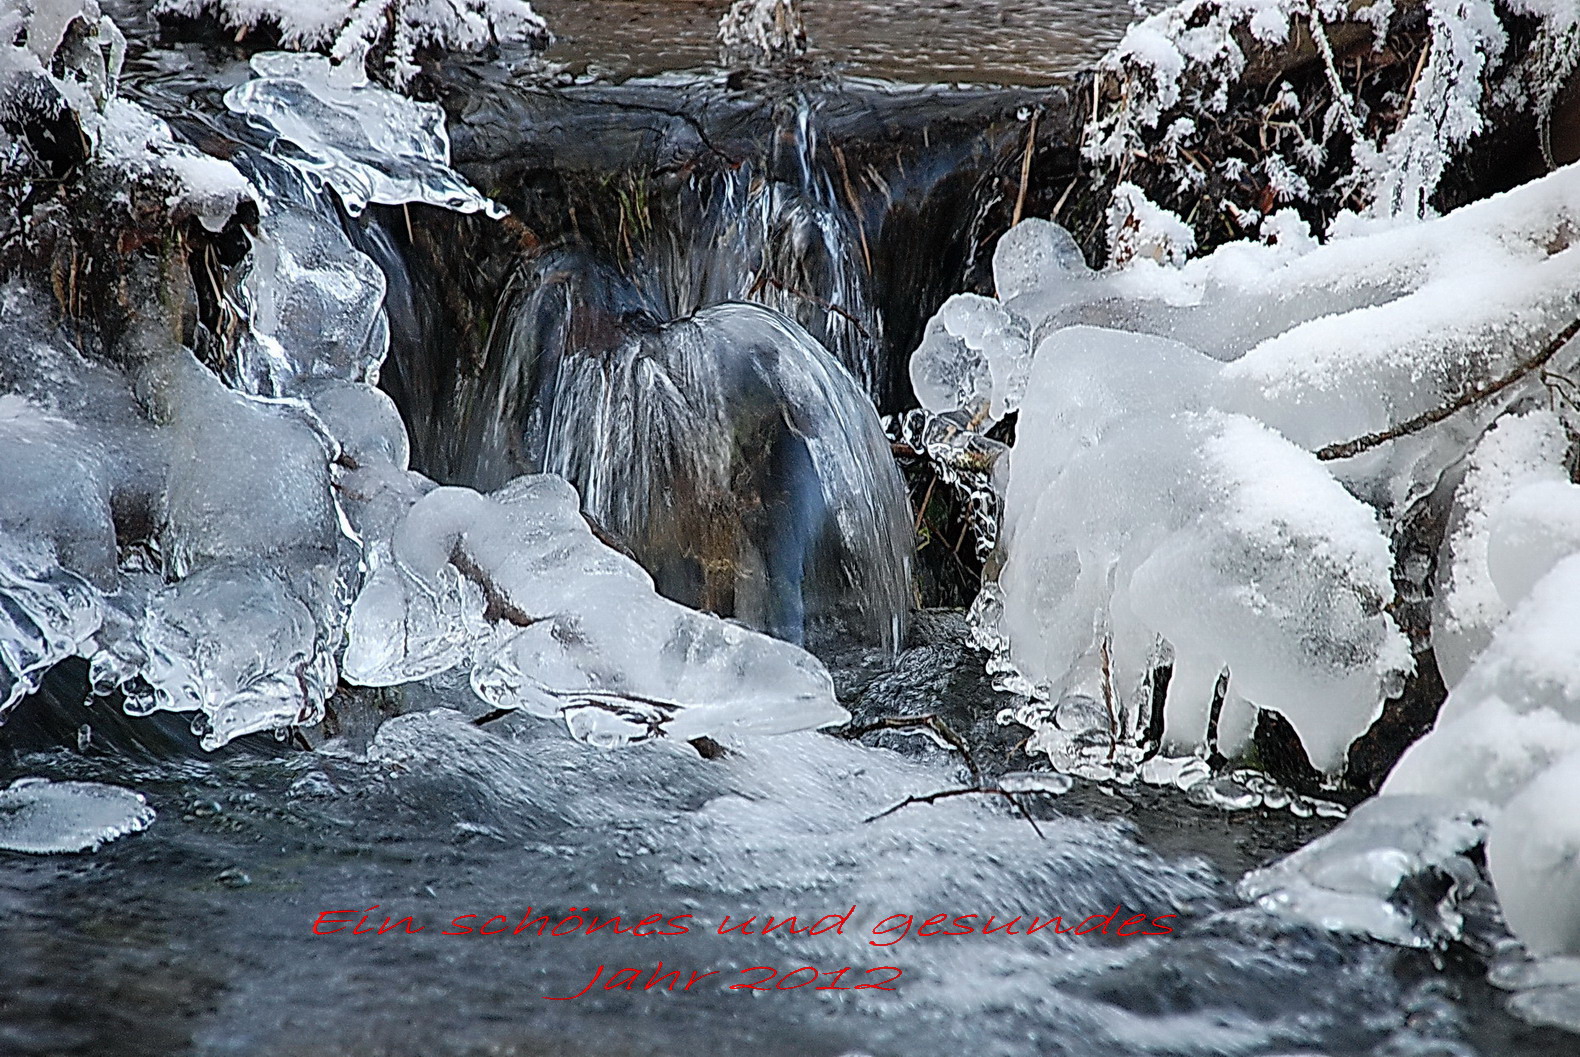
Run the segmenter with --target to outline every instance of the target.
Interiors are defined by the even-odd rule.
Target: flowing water
[[[80,856],[0,856],[0,1055],[430,1055],[472,1054],[1185,1055],[1430,1057],[1565,1053],[1566,1037],[1519,1026],[1501,1012],[1469,950],[1433,956],[1281,922],[1234,895],[1239,875],[1318,835],[1329,823],[1265,810],[1231,815],[1171,791],[1003,774],[1028,764],[957,618],[923,617],[905,630],[909,517],[869,397],[890,411],[910,402],[895,366],[942,297],[982,280],[981,251],[1025,201],[1047,207],[1063,189],[1070,145],[1046,88],[961,91],[864,81],[736,93],[706,67],[718,4],[544,3],[562,38],[548,59],[611,79],[546,84],[462,69],[447,83],[457,168],[514,211],[515,227],[422,207],[374,207],[355,220],[314,194],[281,191],[288,248],[344,256],[355,243],[388,286],[386,388],[400,408],[418,466],[442,482],[492,488],[523,471],[563,472],[601,526],[643,561],[666,593],[821,648],[857,722],[939,713],[977,748],[975,764],[1022,796],[965,795],[899,806],[973,780],[959,753],[904,727],[851,741],[820,732],[596,747],[568,737],[564,723],[521,715],[494,719],[455,673],[378,691],[345,692],[311,752],[256,734],[209,754],[171,714],[132,720],[87,696],[82,666],[62,665],[0,731],[0,780],[28,776],[129,786],[156,812],[148,828]],[[895,5],[805,3],[819,58],[863,78],[1045,85],[1101,51],[1129,17],[1121,3],[940,4],[903,21]],[[242,142],[242,157],[272,149],[216,103],[246,72],[223,52],[157,49],[133,57],[142,97],[195,135]],[[278,386],[281,366],[260,353],[232,384]],[[763,936],[767,917],[797,919]]]
[[[949,82],[1038,85],[1069,76],[1115,44],[1136,12],[1127,0],[953,0],[932,4],[895,3],[882,0],[804,0],[801,7],[813,58],[830,62],[847,74],[918,83]],[[537,5],[559,38],[546,57],[576,72],[622,77],[709,66],[715,61],[718,18],[730,5],[722,0],[608,0],[599,4],[570,0],[547,0]]]

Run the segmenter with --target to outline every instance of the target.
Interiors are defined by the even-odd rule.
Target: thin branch
[[[516,605],[498,586],[487,571],[457,542],[449,558],[450,563],[468,580],[478,587],[483,593],[486,605],[484,617],[491,621],[504,621],[522,628],[528,628],[539,621]]]
[[[1011,226],[1019,224],[1024,214],[1024,208],[1027,196],[1031,166],[1035,147],[1035,139],[1040,111],[1034,110],[1030,118],[1027,139],[1020,167],[1018,191],[1013,211]]]
[[[917,796],[911,796],[887,809],[864,820],[870,823],[895,813],[908,806],[919,804],[931,804],[939,800],[966,795],[995,795],[1007,799],[1027,821],[1041,839],[1047,839],[1034,819],[1020,802],[1010,793],[1002,789],[984,788],[960,788]]]
[[[496,708],[471,720],[472,725],[480,727],[513,714],[519,710],[512,708]]]
[[[856,222],[866,270],[868,274],[872,275],[872,261],[860,204],[850,177],[845,156],[840,146],[836,144],[832,148],[840,168],[844,190]]]
[[[932,731],[963,756],[976,784],[980,786],[982,779],[982,773],[968,744],[942,720],[933,713],[916,716],[888,716],[857,727],[849,727],[837,732],[837,736],[849,740],[856,740],[866,734],[884,730],[915,728],[924,728]]]
[[[1103,698],[1109,722],[1110,743],[1108,755],[1108,762],[1115,760],[1120,732],[1120,725],[1114,690],[1112,664],[1111,631],[1105,631],[1100,647]]]
[[[840,316],[852,324],[864,338],[871,338],[870,334],[859,318],[841,306],[793,287],[777,278],[764,275],[754,285],[748,296],[760,291],[762,285],[771,285],[780,290]]]
[[[1444,420],[1471,405],[1510,387],[1532,371],[1542,366],[1566,346],[1580,331],[1580,319],[1575,319],[1536,355],[1517,364],[1511,371],[1490,383],[1472,389],[1453,401],[1385,430],[1367,434],[1351,440],[1328,445],[1317,450],[1315,454],[1319,460],[1328,461],[1349,458],[1385,443],[1413,433]]]

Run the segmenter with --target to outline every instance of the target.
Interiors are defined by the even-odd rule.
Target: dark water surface
[[[913,82],[958,82],[1035,85],[1062,80],[1096,59],[1117,41],[1135,13],[1125,0],[804,0],[801,5],[813,58],[828,61],[847,74]],[[710,66],[716,61],[716,23],[729,4],[725,0],[543,0],[535,5],[559,38],[546,57],[576,71],[589,70],[620,77]]]

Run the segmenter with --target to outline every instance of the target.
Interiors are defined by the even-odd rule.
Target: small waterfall
[[[853,631],[866,640],[897,649],[909,593],[909,520],[903,487],[871,404],[840,364],[793,320],[769,308],[735,301],[711,306],[683,320],[620,331],[578,317],[575,289],[562,283],[539,288],[505,311],[497,361],[531,393],[516,410],[522,424],[520,457],[535,470],[560,474],[576,486],[587,513],[627,544],[667,597],[728,616],[793,642],[819,641],[819,632]]]
[[[910,595],[910,522],[904,490],[871,398],[889,384],[865,236],[854,213],[837,198],[836,177],[820,163],[810,103],[799,95],[774,107],[774,130],[761,157],[683,179],[662,198],[640,180],[616,178],[601,201],[609,216],[580,216],[555,249],[534,248],[519,259],[495,306],[480,370],[450,370],[455,395],[445,424],[430,434],[448,480],[491,489],[524,472],[556,472],[577,487],[585,512],[629,548],[669,598],[743,621],[794,643],[831,642],[844,634],[890,649],[898,648]],[[373,227],[365,247],[390,273],[396,329],[405,295],[397,237]],[[396,390],[420,384],[397,364]]]
[[[982,250],[1008,220],[1030,132],[1026,93],[962,93],[943,108],[930,94],[815,82],[770,85],[656,82],[553,90],[469,83],[450,125],[457,167],[512,215],[500,225],[428,209],[370,210],[356,240],[387,276],[392,348],[381,378],[409,425],[413,466],[438,481],[490,490],[525,472],[559,472],[578,488],[585,511],[630,549],[670,598],[728,615],[796,642],[816,643],[839,627],[870,643],[894,645],[910,601],[910,512],[874,407],[889,412],[910,402],[903,363],[931,309],[985,268]]]

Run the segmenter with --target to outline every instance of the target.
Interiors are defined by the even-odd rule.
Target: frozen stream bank
[[[517,0],[463,0],[454,21],[414,4],[256,27],[228,0],[217,23],[135,24],[131,46],[91,2],[5,7],[4,355],[0,367],[0,927],[8,954],[0,1050],[24,1053],[586,1053],[1519,1054],[1562,1053],[1570,1038],[1511,1019],[1490,978],[1531,1022],[1572,1022],[1572,908],[1544,823],[1570,791],[1571,461],[1576,169],[1431,219],[1426,186],[1448,172],[1482,81],[1466,41],[1567,78],[1563,11],[1537,1],[1373,14],[1421,63],[1420,104],[1460,118],[1426,144],[1342,118],[1316,124],[1296,91],[1201,94],[1240,73],[1234,19],[1261,41],[1292,25],[1279,4],[1199,3],[1139,25],[1078,90],[919,87],[855,81],[799,50],[790,4],[737,4],[731,40],[766,34],[786,65],[614,79],[536,64],[545,24]],[[1224,158],[1229,244],[1211,254],[1215,213],[1171,212],[1152,198],[1217,192],[1151,172],[1215,148],[1177,107],[1234,128],[1283,115],[1260,168]],[[1348,751],[1390,719],[1395,754],[1431,717],[1400,716],[1402,698],[1437,707],[1446,720],[1340,828]],[[987,582],[971,621],[914,605],[978,581]],[[1549,960],[1522,962],[1485,881],[1489,861],[1518,936]],[[425,48],[491,49],[499,63],[435,59]],[[1284,752],[1304,794],[1267,779]],[[1312,49],[1364,47],[1352,25]],[[1325,92],[1372,67],[1334,63]],[[1344,195],[1319,181],[1349,158]]]

